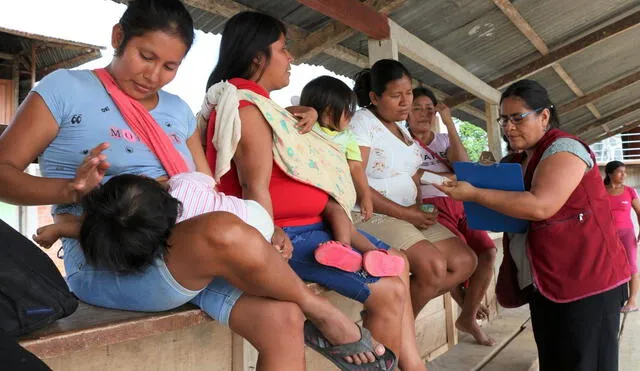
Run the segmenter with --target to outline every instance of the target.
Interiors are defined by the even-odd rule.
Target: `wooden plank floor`
[[[529,310],[528,305],[515,309],[506,309],[500,308],[499,317],[492,321],[484,328],[488,335],[495,339],[497,344],[492,347],[478,345],[470,335],[463,333],[459,333],[459,342],[454,348],[427,364],[429,371],[476,371],[491,366],[491,362],[497,362],[495,367],[490,370],[529,371],[531,366],[537,357],[524,357],[522,362],[509,364],[509,359],[501,352],[505,351],[510,352],[524,350],[528,354],[535,353],[535,343],[528,342],[534,338],[530,335]],[[508,348],[513,345],[513,349]],[[528,362],[527,366],[523,365]]]

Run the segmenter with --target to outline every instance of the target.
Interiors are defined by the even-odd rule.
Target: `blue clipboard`
[[[524,185],[521,165],[514,163],[506,163],[489,165],[485,165],[469,162],[455,162],[453,165],[457,179],[468,182],[476,187],[512,191],[524,191]],[[468,226],[473,229],[501,232],[523,233],[527,231],[529,223],[528,221],[511,217],[473,202],[464,202],[464,208],[467,218]]]

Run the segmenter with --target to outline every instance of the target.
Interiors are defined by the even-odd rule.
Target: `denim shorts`
[[[63,239],[64,261],[66,272],[66,280],[72,292],[81,300],[92,305],[123,310],[151,312],[157,312],[173,309],[188,302],[195,304],[217,321],[228,326],[231,310],[243,292],[234,287],[222,278],[215,278],[208,286],[201,290],[190,290],[183,287],[172,277],[162,257],[158,258],[142,272],[134,274],[119,274],[109,270],[96,268],[86,262],[78,241],[73,239]]]
[[[363,303],[370,295],[368,284],[377,282],[379,278],[370,276],[363,270],[352,273],[323,265],[315,261],[314,252],[320,243],[332,240],[332,235],[328,226],[324,222],[305,226],[285,227],[283,229],[290,239],[294,247],[292,257],[289,262],[293,269],[303,280],[320,284],[345,296]],[[359,231],[364,235],[378,248],[388,250],[389,246],[380,240],[365,232]]]

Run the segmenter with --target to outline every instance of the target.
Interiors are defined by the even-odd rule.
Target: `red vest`
[[[547,220],[530,222],[527,244],[527,250],[532,270],[534,284],[541,294],[552,301],[560,303],[570,302],[610,290],[628,281],[631,275],[625,251],[617,235],[610,207],[608,194],[604,186],[593,154],[587,145],[579,139],[558,129],[552,129],[544,135],[537,145],[527,167],[524,179],[526,189],[530,190],[534,172],[545,150],[558,138],[570,138],[580,141],[589,151],[594,162],[593,168],[586,173],[577,187],[559,211]],[[518,306],[525,303],[524,293],[518,289],[514,263],[509,252],[509,241],[505,234],[503,241],[505,257],[501,266],[496,289],[500,303],[508,307]],[[505,162],[522,162],[524,155],[508,157]],[[558,169],[557,176],[562,176],[562,170]],[[518,297],[512,296],[516,292]]]

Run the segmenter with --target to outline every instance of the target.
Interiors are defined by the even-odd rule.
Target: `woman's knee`
[[[298,333],[302,333],[305,318],[300,308],[297,304],[290,302],[278,301],[274,301],[265,307],[265,317],[270,319],[266,325],[273,331],[272,334],[281,331],[285,332],[289,334],[293,332]]]
[[[401,308],[406,298],[406,288],[404,283],[399,277],[386,277],[382,278],[371,287],[371,294],[370,299],[373,298],[375,302],[379,303],[383,306],[390,309],[396,307]]]
[[[447,266],[447,257],[431,244],[425,241],[416,245],[407,250],[407,255],[409,259],[412,273],[422,282],[436,285],[446,277],[448,267]]]

